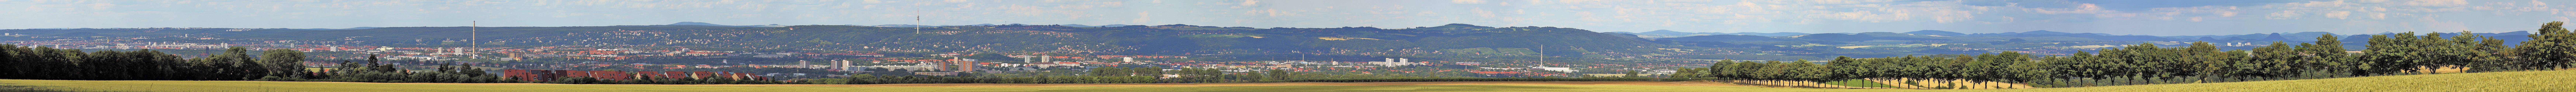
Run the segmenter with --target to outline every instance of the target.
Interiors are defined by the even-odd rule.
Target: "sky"
[[[924,25],[1019,24],[1150,25],[1185,24],[1202,26],[1319,28],[1338,27],[1421,27],[1455,23],[1485,26],[1532,26],[1577,28],[1600,32],[1638,32],[1661,30],[1688,32],[1802,32],[1806,33],[1901,32],[1920,30],[1941,30],[1966,33],[1991,33],[2045,30],[2062,32],[2155,35],[2218,35],[2287,32],[2373,33],[2414,31],[2425,32],[2473,31],[2483,33],[2535,30],[2540,23],[2569,20],[2576,15],[2576,0],[523,0],[61,0],[0,0],[0,29],[61,28],[209,27],[216,28],[311,28],[467,26],[478,20],[480,26],[575,26],[658,25],[679,22],[704,22],[728,25],[860,25],[913,24]]]

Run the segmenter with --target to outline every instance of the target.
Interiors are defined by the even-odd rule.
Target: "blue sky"
[[[2213,35],[2316,31],[2346,33],[2373,33],[2399,31],[2453,32],[2458,31],[2499,32],[2534,30],[2539,23],[2568,20],[2576,15],[2576,1],[2564,0],[845,0],[439,0],[365,0],[353,1],[305,0],[0,0],[0,7],[25,7],[0,9],[0,29],[53,28],[209,27],[226,28],[331,28],[370,27],[466,26],[468,21],[482,21],[482,26],[573,26],[656,25],[677,22],[705,22],[730,25],[866,25],[899,24],[951,25],[1020,23],[1025,24],[1147,25],[1184,24],[1208,26],[1278,27],[1415,27],[1457,23],[1487,26],[1542,26],[1580,28],[1601,32],[1667,30],[1687,32],[1797,32],[1820,33],[1857,32],[1901,32],[1917,30],[1941,30],[1971,33],[1990,33],[2047,30],[2065,32],[2164,35]],[[926,20],[916,24],[911,17],[923,15]]]

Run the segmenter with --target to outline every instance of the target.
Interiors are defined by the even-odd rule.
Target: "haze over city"
[[[731,25],[864,25],[909,24],[924,25],[1021,24],[1151,25],[1182,24],[1217,26],[1322,28],[1331,27],[1423,27],[1454,23],[1494,26],[1539,26],[1581,28],[1595,31],[1642,32],[1659,29],[1686,32],[1772,32],[1843,33],[1924,30],[1941,30],[1968,33],[1992,33],[2043,30],[2066,32],[2174,36],[2290,32],[2374,33],[2412,31],[2449,31],[2504,32],[2529,29],[2527,23],[2566,20],[2576,15],[2575,1],[2547,0],[2179,0],[2142,1],[2124,0],[1662,0],[1640,1],[1545,0],[1050,0],[1017,1],[933,0],[784,1],[684,0],[648,1],[616,0],[524,1],[467,1],[445,0],[417,1],[374,0],[358,1],[271,0],[167,0],[139,1],[93,0],[13,0],[0,2],[4,6],[25,6],[20,9],[0,9],[0,17],[14,22],[0,23],[0,28],[127,28],[150,27],[302,28],[466,26],[463,21],[483,21],[483,26],[580,26],[651,25],[674,22],[704,22]],[[914,23],[914,15],[926,20]]]
[[[2576,92],[2576,62],[2576,34],[2565,26],[2576,13],[2576,0],[154,0],[0,0],[0,67],[0,92],[155,92],[290,91],[301,92],[582,92],[605,91],[699,92],[766,91],[1021,92],[1165,92],[1169,91],[1284,92],[1689,92],[1762,91],[1898,92],[1935,91],[2149,92],[2244,91],[2335,92]]]

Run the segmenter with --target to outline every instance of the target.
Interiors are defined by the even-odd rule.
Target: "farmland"
[[[2212,83],[2143,85],[2066,88],[1967,90],[1865,89],[1833,89],[1769,88],[1710,82],[1390,82],[1356,83],[1171,83],[1145,84],[898,84],[842,85],[789,84],[695,85],[581,84],[499,83],[380,83],[312,82],[230,81],[90,81],[68,80],[0,80],[0,84],[9,87],[79,91],[179,91],[202,92],[254,91],[433,91],[456,92],[529,91],[802,91],[835,90],[863,91],[870,90],[894,90],[932,92],[955,91],[1215,91],[1781,91],[1785,92],[1808,91],[2038,91],[2055,92],[2078,91],[2143,91],[2147,92],[2190,91],[2268,90],[2275,91],[2564,91],[2575,90],[2576,82],[2567,82],[2562,80],[2576,80],[2576,76],[2556,76],[2556,74],[2576,74],[2576,71],[2527,71],[2523,72],[2500,72],[2387,76],[2322,79]]]

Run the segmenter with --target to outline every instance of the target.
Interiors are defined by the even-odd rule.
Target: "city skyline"
[[[2375,33],[2387,32],[2441,32],[2470,31],[2482,33],[2528,31],[2529,23],[2569,20],[2576,12],[2566,1],[2369,0],[2189,0],[2179,1],[2037,0],[1681,0],[1633,2],[1485,0],[1411,1],[1159,0],[1095,1],[1085,0],[1003,1],[952,0],[932,1],[439,1],[119,1],[1,0],[0,5],[28,6],[22,9],[0,9],[1,15],[19,22],[0,23],[0,29],[181,27],[248,28],[450,27],[468,25],[467,21],[496,21],[482,24],[497,27],[540,26],[565,26],[658,25],[676,22],[703,22],[731,25],[869,25],[902,24],[927,25],[1018,24],[1153,25],[1182,24],[1209,26],[1324,28],[1331,27],[1419,27],[1453,23],[1487,26],[1533,26],[1579,28],[1600,32],[1641,32],[1657,30],[1688,32],[1791,32],[1819,33],[1898,32],[1918,30],[1941,30],[1968,33],[1991,33],[2045,30],[2064,32],[2154,35],[2213,35],[2290,32]],[[917,23],[906,17],[921,16],[928,20]]]

